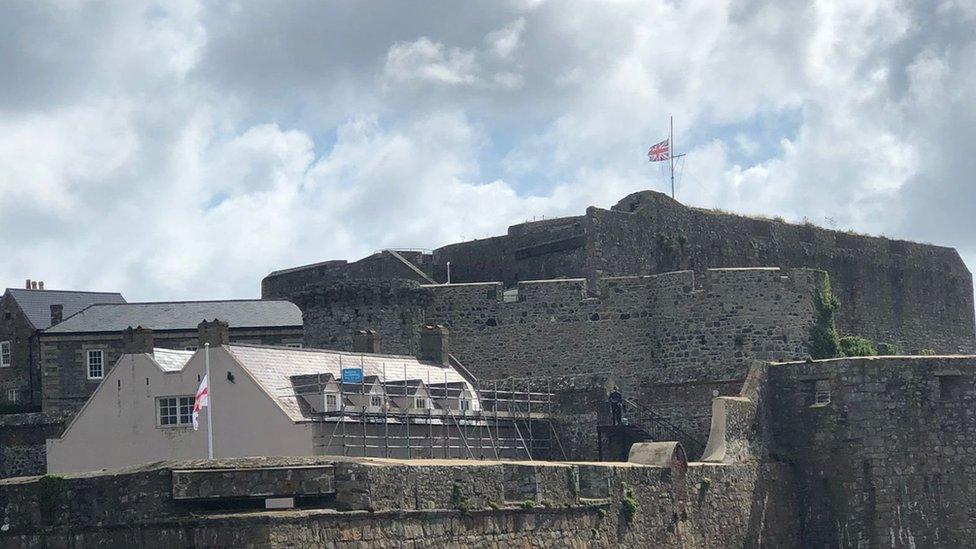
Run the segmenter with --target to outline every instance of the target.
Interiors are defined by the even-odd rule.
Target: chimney
[[[422,360],[435,362],[444,365],[449,365],[449,330],[445,327],[441,325],[426,325],[421,328],[420,354],[419,358]]]
[[[38,284],[38,289],[43,290],[44,290],[44,283],[43,281],[39,281]]]
[[[154,343],[153,333],[151,329],[140,326],[133,328],[131,326],[123,331],[123,348],[125,354],[149,354],[153,353]]]
[[[359,353],[379,354],[379,338],[377,332],[368,328],[363,330],[358,330],[353,333],[353,351]]]
[[[229,344],[229,324],[216,318],[209,322],[205,320],[198,325],[199,348],[203,348],[208,342],[211,347],[216,347]]]
[[[50,304],[50,325],[53,326],[58,324],[62,322],[63,318],[63,304]]]
[[[25,289],[30,290],[32,286],[32,282],[31,279],[26,279],[25,288]]]

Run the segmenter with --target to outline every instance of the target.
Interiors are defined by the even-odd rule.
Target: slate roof
[[[219,319],[228,322],[231,328],[302,327],[302,313],[296,305],[284,300],[228,300],[217,301],[158,302],[91,305],[59,324],[49,329],[47,333],[117,332],[130,327],[140,326],[154,330],[195,330],[201,321]]]
[[[63,308],[63,318],[73,315],[90,306],[97,303],[111,303],[116,304],[127,303],[121,293],[54,290],[35,290],[8,288],[7,291],[24,313],[35,329],[46,329],[50,327],[50,305],[61,304]]]
[[[267,346],[245,345],[230,345],[226,347],[237,361],[267,394],[272,397],[293,421],[302,421],[310,417],[299,403],[292,377],[310,374],[330,373],[337,378],[341,377],[340,368],[363,367],[364,376],[375,376],[388,382],[419,379],[432,382],[465,383],[474,395],[474,389],[466,379],[453,368],[407,356],[350,353],[341,351],[310,349],[297,349]],[[473,409],[477,409],[478,404],[473,403]]]

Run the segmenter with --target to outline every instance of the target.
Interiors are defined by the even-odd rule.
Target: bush
[[[815,317],[808,344],[808,351],[813,359],[833,358],[840,356],[839,339],[835,323],[835,314],[841,304],[832,293],[829,276],[826,274],[822,288],[814,290],[813,300]]]
[[[876,356],[877,353],[872,342],[864,338],[857,336],[845,336],[839,340],[840,349],[842,356],[851,357]]]
[[[453,507],[463,512],[468,512],[468,505],[467,498],[463,494],[461,483],[455,482],[452,487],[451,500]]]
[[[633,491],[628,488],[625,492],[621,506],[621,512],[625,521],[629,524],[632,523],[635,516],[638,510],[639,506]]]
[[[895,356],[904,354],[900,346],[895,343],[880,342],[877,346],[877,354],[883,356]]]
[[[932,349],[927,348],[923,348],[922,350],[921,348],[920,354],[924,356],[932,356],[936,355],[936,351]]]

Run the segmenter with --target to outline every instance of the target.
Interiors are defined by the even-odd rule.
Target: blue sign
[[[362,383],[363,379],[363,368],[344,368],[341,372],[342,384],[358,383]]]

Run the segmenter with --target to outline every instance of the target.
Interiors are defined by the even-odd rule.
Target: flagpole
[[[207,419],[208,441],[208,459],[214,459],[212,418],[213,414],[212,381],[210,378],[210,358],[209,356],[210,344],[209,342],[205,344],[205,376],[207,380],[207,392],[208,404]]]
[[[675,199],[674,174],[674,156],[675,148],[673,138],[673,116],[670,116],[669,145],[669,157],[672,199]]]

